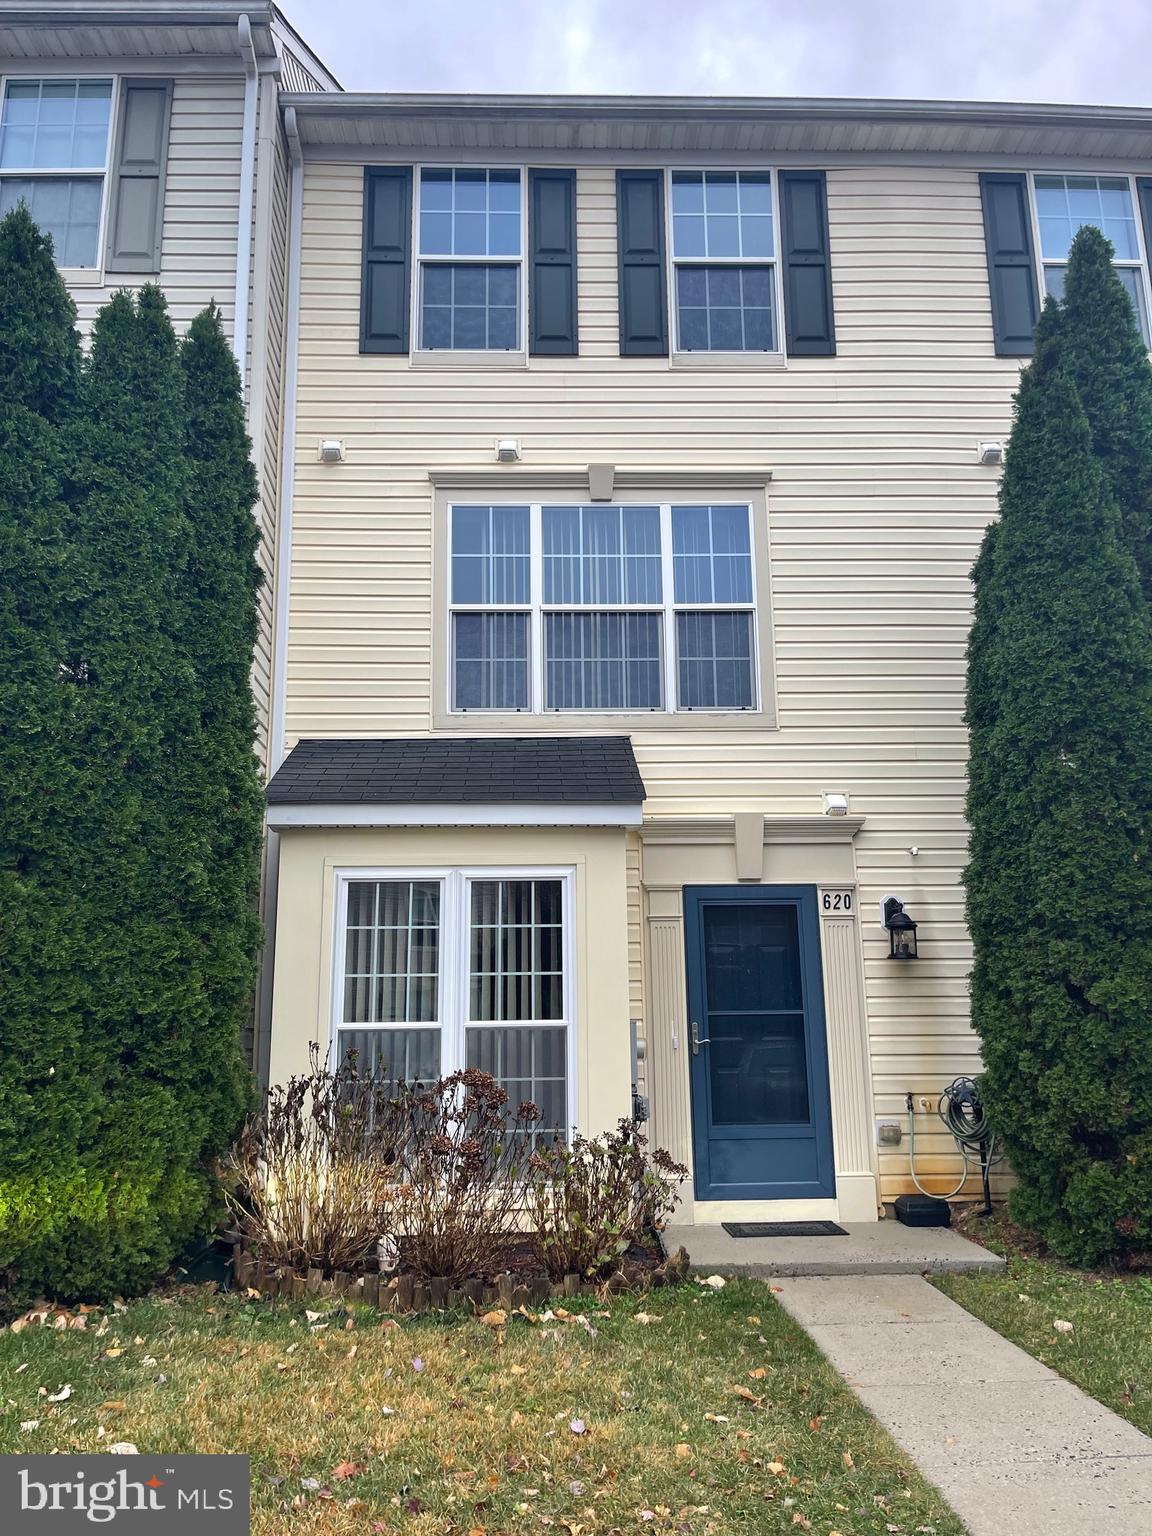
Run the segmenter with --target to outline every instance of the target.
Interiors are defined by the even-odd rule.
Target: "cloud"
[[[1152,8],[1143,0],[1114,0],[1105,13],[1097,0],[551,0],[422,0],[418,5],[396,5],[390,0],[284,0],[293,23],[350,89],[395,91],[878,96],[1148,104],[1152,95]]]

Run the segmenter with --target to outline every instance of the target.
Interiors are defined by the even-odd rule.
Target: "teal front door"
[[[835,1186],[816,887],[757,887],[685,887],[685,909],[695,1196],[700,1200],[749,1200],[832,1198]]]

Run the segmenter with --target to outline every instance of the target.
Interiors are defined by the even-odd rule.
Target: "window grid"
[[[412,285],[412,323],[419,352],[479,352],[524,353],[527,343],[527,207],[526,178],[522,167],[466,167],[419,165],[415,168],[415,195],[413,199],[413,242],[419,277]],[[499,291],[493,294],[491,276],[487,282],[484,305],[472,302],[457,306],[454,299],[462,277],[469,271],[509,274],[515,287],[514,306],[507,304],[507,277],[497,276]],[[425,302],[425,275],[438,269],[451,273],[452,303],[443,303],[443,290],[429,307]],[[476,206],[459,206],[463,187],[484,188],[482,199],[475,193]],[[505,206],[505,189],[516,188],[516,209]],[[427,340],[426,323],[430,311],[434,340]],[[515,212],[515,249],[504,249],[513,244],[511,214]],[[436,206],[427,206],[426,188],[435,199]],[[444,310],[450,310],[453,318],[445,323]],[[475,310],[484,316],[482,326]]]
[[[1059,236],[1068,233],[1068,244],[1082,223],[1094,223],[1112,242],[1116,251],[1113,264],[1133,302],[1145,343],[1152,346],[1152,323],[1150,319],[1149,268],[1138,191],[1133,175],[1100,175],[1075,172],[1029,172],[1030,202],[1040,295],[1062,298],[1067,258],[1050,254]],[[1057,183],[1063,183],[1063,211],[1057,214],[1052,201],[1058,192]],[[1118,200],[1106,207],[1104,193],[1124,194],[1124,213]],[[1066,226],[1066,230],[1056,230],[1057,222]]]
[[[116,126],[117,82],[116,77],[0,76],[0,217],[23,199],[40,227],[52,236],[57,267],[72,270],[99,269],[103,245],[107,179]],[[41,144],[41,111],[45,99],[59,103],[53,114],[69,120],[47,125],[46,143]],[[13,111],[14,103],[36,99],[36,108],[30,141],[22,117],[31,117],[28,112]],[[69,152],[53,165],[48,150],[62,148],[66,128]],[[101,153],[88,152],[101,136]],[[77,159],[77,136],[84,151]],[[72,106],[68,114],[63,111],[66,101]]]
[[[617,503],[623,519],[631,509],[659,511],[659,549],[650,555],[659,561],[661,584],[660,600],[652,603],[596,601],[593,593],[585,602],[546,602],[544,514],[547,510],[584,511],[581,505],[534,502],[527,506],[530,530],[530,595],[528,604],[448,603],[448,694],[452,713],[484,710],[534,714],[743,713],[759,710],[761,693],[755,563],[751,503]],[[615,614],[640,617],[647,614],[660,615],[659,655],[662,675],[659,702],[550,704],[548,629],[557,618]],[[518,652],[517,696],[526,702],[515,706],[463,704],[457,678],[459,618],[482,614],[505,619],[527,617],[528,657]],[[704,703],[683,700],[679,659],[682,616],[746,614],[748,681],[733,692],[734,702]],[[709,596],[677,591],[674,514],[707,511],[708,515],[708,547],[697,558],[707,559],[711,575]],[[623,684],[652,691],[652,657],[638,654],[649,647],[646,643],[621,657]],[[740,548],[715,548],[714,511],[742,514],[745,540]],[[453,594],[454,529],[457,514],[483,510],[472,503],[449,504],[448,555],[450,599]],[[733,576],[729,592],[717,595],[715,571],[720,564],[742,562],[747,576],[742,584]],[[738,662],[744,652],[715,658],[719,661]],[[570,664],[577,658],[566,655],[554,659]]]
[[[691,354],[722,352],[780,354],[782,304],[775,174],[771,171],[719,171],[674,167],[666,172],[667,245],[670,254],[676,352]],[[700,187],[699,212],[684,212],[683,199],[698,182]],[[731,208],[715,206],[719,186],[732,189]],[[752,191],[758,199],[752,212],[745,206]]]
[[[364,1069],[384,1068],[390,1081],[423,1081],[470,1066],[489,1072],[508,1090],[511,1108],[530,1098],[544,1111],[541,1133],[570,1130],[573,1007],[571,870],[531,869],[346,872],[340,876],[337,954],[345,957],[334,978],[334,1055],[352,1047]],[[438,1010],[436,1023],[347,1022],[350,962],[364,954],[358,935],[398,927],[401,914],[418,928],[432,890],[436,893]],[[398,914],[395,892],[407,887],[404,913]],[[396,917],[398,921],[377,925],[380,915]],[[369,954],[374,964],[381,951],[373,946]]]

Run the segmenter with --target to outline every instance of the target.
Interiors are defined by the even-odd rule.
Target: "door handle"
[[[707,1045],[710,1041],[706,1038],[701,1038],[698,1021],[693,1020],[690,1025],[691,1037],[691,1045],[693,1055],[698,1055],[702,1045]]]

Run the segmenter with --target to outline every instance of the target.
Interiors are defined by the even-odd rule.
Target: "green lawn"
[[[90,1451],[128,1440],[142,1451],[240,1451],[252,1456],[255,1533],[406,1533],[410,1536],[490,1536],[553,1529],[560,1536],[609,1536],[642,1531],[694,1536],[796,1532],[962,1535],[960,1523],[847,1390],[762,1284],[742,1280],[715,1292],[696,1283],[638,1298],[572,1301],[572,1314],[533,1321],[514,1315],[504,1329],[472,1319],[424,1317],[389,1325],[363,1309],[307,1318],[303,1306],[185,1290],[88,1317],[84,1331],[33,1327],[0,1333],[0,1452]]]
[[[1152,1278],[1122,1277],[1069,1269],[1044,1256],[1041,1249],[999,1215],[983,1231],[965,1228],[1008,1259],[1007,1271],[1000,1274],[966,1274],[931,1276],[934,1284],[969,1311],[1146,1432],[1152,1435]],[[1072,1325],[1071,1330],[1055,1326],[1058,1322]]]

